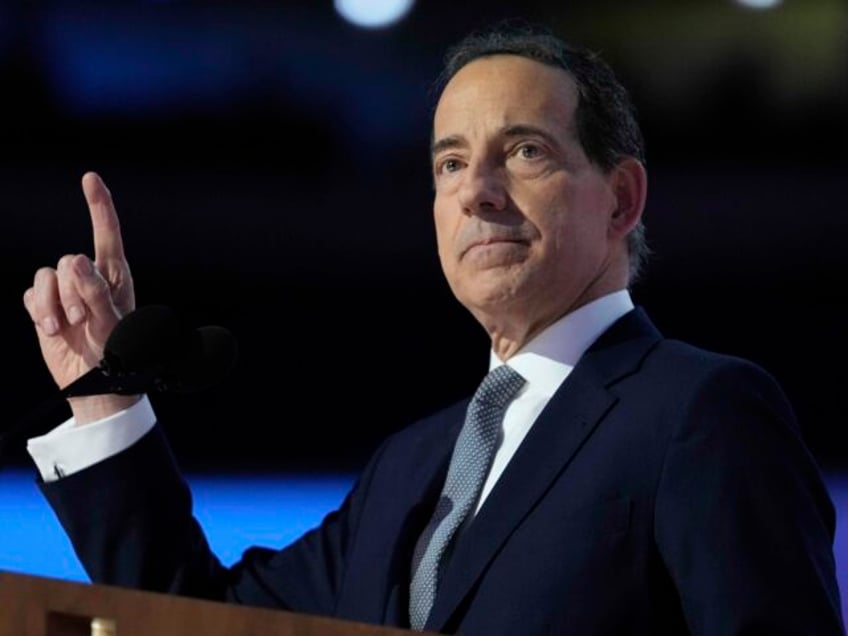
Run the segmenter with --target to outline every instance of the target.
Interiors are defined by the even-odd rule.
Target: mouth
[[[523,239],[506,237],[489,237],[491,238],[482,239],[474,241],[460,251],[460,259],[473,250],[501,245],[518,245],[527,246],[529,245],[529,241]]]

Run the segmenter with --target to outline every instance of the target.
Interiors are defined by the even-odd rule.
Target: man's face
[[[454,294],[489,330],[502,320],[520,326],[528,337],[570,310],[627,283],[620,263],[626,260],[622,239],[614,240],[607,228],[617,203],[611,179],[589,161],[576,137],[575,110],[578,98],[574,82],[566,72],[516,55],[498,55],[477,59],[461,69],[445,87],[435,111],[432,160],[435,188],[434,212],[439,256],[443,270]]]

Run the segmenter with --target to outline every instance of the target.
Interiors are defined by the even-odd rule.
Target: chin
[[[500,284],[488,285],[477,285],[471,293],[466,293],[460,300],[464,306],[468,307],[474,314],[479,313],[491,315],[498,315],[512,312],[516,307],[520,308],[526,305],[521,287],[504,282]]]
[[[470,308],[477,307],[488,309],[506,308],[522,300],[526,295],[529,288],[527,282],[532,273],[525,263],[520,262],[482,268],[466,269],[461,276],[455,276],[450,284],[455,295],[463,305]]]

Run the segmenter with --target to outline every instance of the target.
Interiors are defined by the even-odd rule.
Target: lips
[[[505,244],[512,244],[529,245],[529,241],[523,237],[507,236],[496,236],[494,237],[489,237],[473,240],[461,249],[460,254],[460,258],[464,257],[468,252],[477,247],[484,247],[492,245]]]

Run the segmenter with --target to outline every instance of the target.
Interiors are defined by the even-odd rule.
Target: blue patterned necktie
[[[493,458],[499,435],[501,422],[506,408],[525,383],[525,379],[507,365],[501,365],[490,371],[477,390],[469,405],[464,425],[456,442],[444,486],[432,517],[417,543],[413,558],[410,594],[410,619],[412,628],[420,631],[424,627],[435,597],[438,585],[440,562],[456,531],[477,501]]]

